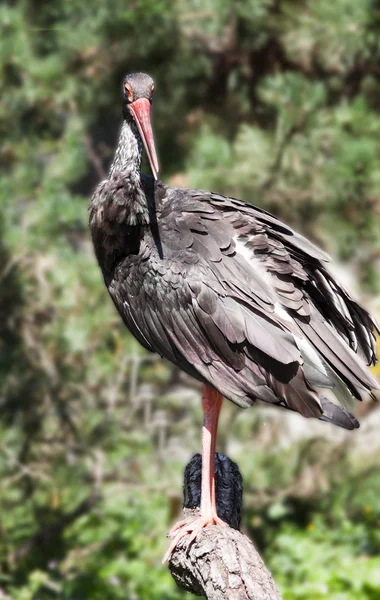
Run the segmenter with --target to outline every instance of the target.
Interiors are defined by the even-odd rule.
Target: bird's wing
[[[337,414],[345,423],[345,410],[328,409],[332,396],[342,398],[353,395],[360,398],[378,385],[363,363],[362,356],[371,364],[375,358],[373,336],[374,324],[367,312],[354,302],[326,270],[327,255],[269,214],[240,201],[207,192],[169,189],[159,219],[160,241],[162,256],[147,251],[146,265],[139,262],[140,281],[129,264],[129,282],[124,281],[122,272],[114,274],[119,283],[114,287],[128,303],[134,319],[150,346],[168,359],[212,385],[237,404],[246,406],[259,399],[295,410],[306,416],[320,417],[338,422]]]

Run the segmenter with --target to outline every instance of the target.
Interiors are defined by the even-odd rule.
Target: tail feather
[[[341,427],[345,429],[350,430],[356,429],[360,427],[358,420],[349,412],[346,409],[331,402],[325,398],[320,399],[322,405],[323,413],[321,417],[319,417],[320,420],[332,423],[337,426]]]

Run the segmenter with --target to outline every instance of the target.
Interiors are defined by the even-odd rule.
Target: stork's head
[[[151,110],[152,96],[155,88],[153,80],[149,75],[142,73],[134,73],[126,76],[123,81],[123,112],[124,118],[131,119],[135,122],[145,147],[154,177],[156,180],[159,169],[150,118]]]

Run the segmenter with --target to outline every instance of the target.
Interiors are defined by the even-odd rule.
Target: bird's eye
[[[124,91],[125,95],[129,102],[132,102],[133,100],[133,95],[132,90],[129,84],[127,83],[125,83],[124,86]]]
[[[152,84],[151,89],[151,94],[153,94],[155,90],[155,86],[156,85]]]

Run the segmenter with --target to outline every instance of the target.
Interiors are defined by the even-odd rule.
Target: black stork
[[[159,170],[150,118],[154,83],[151,77],[143,73],[126,75],[123,84],[123,122],[118,144],[108,177],[98,185],[91,200],[89,221],[96,255],[109,293],[127,328],[147,350],[158,353],[204,384],[203,404],[201,511],[197,521],[178,523],[171,532],[172,542],[166,558],[184,535],[191,532],[189,544],[201,529],[210,524],[223,524],[216,511],[214,476],[214,462],[218,419],[223,396],[242,407],[249,407],[259,400],[349,429],[356,429],[360,424],[349,411],[355,398],[359,400],[379,389],[379,384],[365,366],[376,363],[375,333],[380,331],[371,315],[356,302],[328,270],[329,257],[309,241],[264,210],[242,201],[209,191],[168,187],[156,178]],[[140,174],[143,145],[154,177]]]

